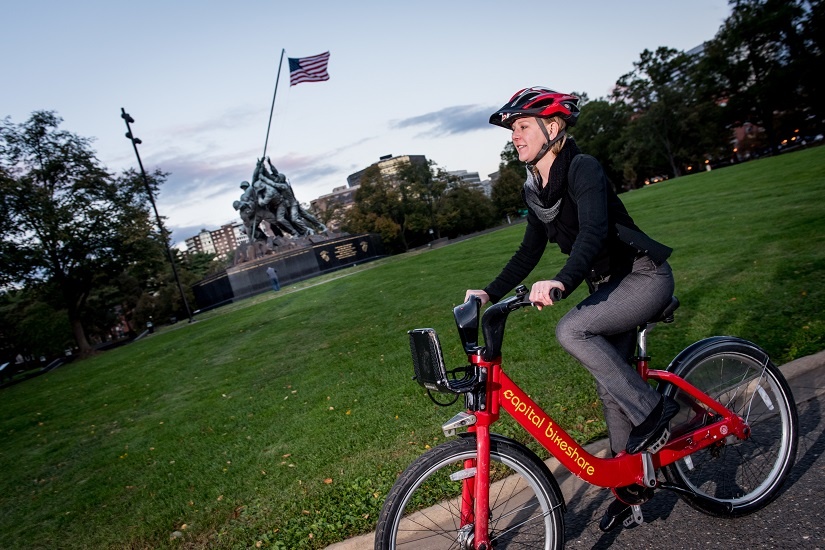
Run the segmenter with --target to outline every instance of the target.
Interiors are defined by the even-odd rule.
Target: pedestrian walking
[[[269,277],[271,281],[272,287],[274,291],[280,291],[280,284],[279,279],[277,274],[277,270],[271,266],[267,268],[266,272]]]

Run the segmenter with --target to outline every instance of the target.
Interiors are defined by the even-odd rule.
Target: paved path
[[[825,549],[825,415],[825,351],[797,360],[780,367],[792,389],[798,408],[800,424],[800,437],[797,461],[778,499],[764,509],[751,515],[733,520],[713,518],[693,510],[676,496],[666,491],[659,492],[655,498],[642,506],[646,524],[632,529],[618,529],[606,534],[598,530],[598,523],[612,498],[609,490],[592,486],[583,482],[552,459],[547,462],[561,487],[568,508],[565,515],[567,548],[697,549],[741,547],[750,549],[761,548],[788,548]],[[374,537],[372,533],[331,545],[326,550],[373,550]],[[602,440],[587,446],[588,451],[594,454],[607,452],[607,440]]]

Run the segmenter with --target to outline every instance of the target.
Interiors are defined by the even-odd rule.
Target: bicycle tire
[[[439,445],[419,457],[401,474],[388,495],[379,517],[374,546],[375,550],[428,549],[458,549],[472,547],[472,526],[462,528],[460,518],[461,480],[451,480],[450,475],[465,472],[465,461],[474,461],[476,456],[476,437],[470,433],[459,438]],[[520,444],[499,436],[491,436],[491,478],[502,479],[490,485],[490,539],[495,550],[509,548],[550,550],[564,547],[564,504],[559,487],[546,465],[533,453]],[[433,498],[440,501],[433,505]]]
[[[765,352],[754,344],[737,338],[719,337],[697,343],[671,364],[671,370],[739,415],[749,424],[751,432],[747,439],[741,440],[732,436],[665,467],[663,471],[668,481],[699,494],[700,498],[684,494],[680,495],[691,507],[711,516],[734,517],[750,514],[766,506],[776,497],[795,461],[799,432],[796,406],[787,381]],[[667,385],[663,393],[677,400],[682,408],[671,424],[674,436],[715,420],[692,399],[673,385]],[[711,506],[705,499],[709,499],[725,506]]]

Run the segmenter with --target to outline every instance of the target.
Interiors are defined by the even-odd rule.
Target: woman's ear
[[[559,124],[555,121],[550,120],[546,125],[549,136],[551,140],[555,138],[559,131]]]

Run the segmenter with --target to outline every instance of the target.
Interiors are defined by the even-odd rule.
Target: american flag
[[[288,58],[290,73],[290,86],[305,82],[310,82],[325,81],[329,79],[327,69],[330,53],[326,52],[319,55],[301,58]]]

